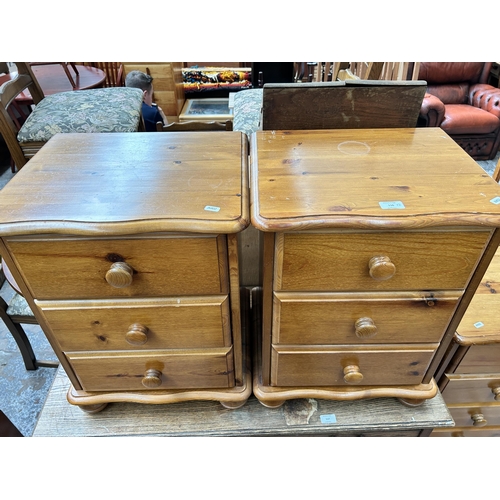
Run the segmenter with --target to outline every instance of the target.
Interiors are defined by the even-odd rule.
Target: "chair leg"
[[[6,415],[0,409],[0,437],[24,437],[22,433],[18,430]]]
[[[22,355],[26,370],[36,370],[38,367],[36,358],[34,352],[27,336],[24,330],[20,324],[15,324],[6,313],[8,306],[4,299],[0,296],[0,315],[6,326],[14,338]]]

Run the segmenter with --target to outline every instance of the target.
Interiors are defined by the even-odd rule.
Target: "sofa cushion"
[[[469,84],[465,82],[464,83],[448,84],[439,85],[435,86],[429,84],[426,92],[437,97],[445,104],[468,104]]]
[[[137,132],[140,123],[143,94],[139,88],[113,87],[78,91],[63,92],[47,96],[35,106],[35,108],[19,131],[17,138],[20,143],[39,142],[46,142],[57,133],[88,133],[111,132]]]
[[[444,130],[450,134],[488,134],[493,132],[500,127],[500,120],[491,113],[475,107],[467,105],[458,105],[450,104],[445,106],[445,116],[443,121],[440,126]]]
[[[421,62],[419,68],[419,80],[425,80],[430,85],[462,82],[466,82],[472,84],[481,82],[485,83],[489,73],[490,64],[482,62]]]

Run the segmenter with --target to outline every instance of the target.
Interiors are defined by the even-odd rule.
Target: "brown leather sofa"
[[[476,62],[421,62],[418,79],[428,82],[427,92],[424,97],[419,118],[419,126],[440,127],[445,131],[472,157],[477,160],[489,160],[494,158],[499,148],[500,142],[500,89],[487,84],[492,63]]]

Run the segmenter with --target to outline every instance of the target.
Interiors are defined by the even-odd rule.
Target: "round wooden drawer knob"
[[[142,345],[146,343],[148,339],[148,328],[140,324],[132,324],[129,328],[128,332],[126,333],[125,338],[128,343],[132,345]]]
[[[374,322],[371,318],[367,317],[363,317],[358,319],[355,323],[355,332],[356,336],[363,339],[368,338],[375,336],[377,332],[377,328]]]
[[[344,379],[345,383],[350,384],[355,384],[359,383],[363,380],[363,376],[359,370],[359,367],[355,365],[349,365],[344,368]]]
[[[487,425],[487,421],[482,413],[476,413],[471,416],[473,422],[473,426],[476,427],[483,427]]]
[[[396,271],[396,267],[391,261],[389,257],[385,256],[377,256],[371,258],[369,262],[369,274],[374,280],[381,281],[387,280],[393,277]]]
[[[162,373],[155,369],[148,369],[145,374],[142,380],[142,383],[144,387],[151,389],[161,386],[162,382]]]
[[[500,401],[500,386],[492,389],[492,392],[496,401]]]
[[[116,262],[111,265],[105,276],[107,283],[116,288],[122,288],[130,286],[132,284],[133,276],[133,269],[129,265],[124,262]]]

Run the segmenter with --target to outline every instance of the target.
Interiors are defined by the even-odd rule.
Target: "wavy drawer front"
[[[58,340],[63,351],[80,351],[108,350],[202,348],[230,346],[232,342],[229,305],[228,296],[203,296],[157,299],[82,301],[40,302],[39,305]]]
[[[214,236],[188,236],[138,239],[90,239],[10,240],[8,244],[36,299],[79,299],[125,297],[151,297],[175,295],[205,295],[227,293],[226,276],[221,276],[225,255],[218,240],[225,240]],[[130,274],[130,282],[119,288],[109,283],[128,277]],[[130,273],[125,270],[111,267],[118,262],[127,264],[131,269]]]
[[[95,353],[90,352],[66,353],[75,369],[84,390],[91,391],[150,390],[154,389],[225,388],[234,385],[234,378],[232,349],[225,348],[208,350],[144,351],[139,354],[128,354],[123,352]],[[145,378],[153,379],[145,382]]]
[[[440,292],[414,293],[410,292],[366,294],[316,293],[297,293],[275,292],[273,311],[273,343],[304,345],[387,343],[421,343],[439,342],[452,315],[460,295],[456,293]]]
[[[289,346],[273,346],[272,353],[272,362],[271,383],[280,386],[295,386],[299,387],[316,386],[377,385],[389,385],[420,384],[437,345],[433,344],[416,346],[391,346],[363,348],[351,346],[335,348],[300,348]],[[347,366],[351,368],[346,372]]]
[[[283,241],[278,241],[277,258],[277,269],[275,277],[275,290],[302,291],[360,291],[383,290],[427,290],[460,289],[464,288],[479,258],[490,235],[489,231],[442,232],[331,234],[283,234]],[[371,261],[377,257],[386,257],[388,261]]]

